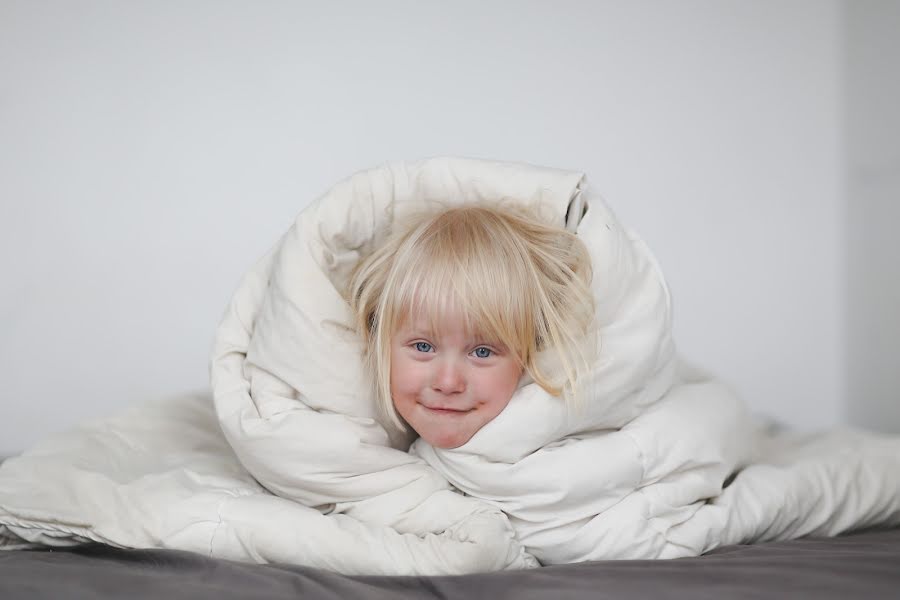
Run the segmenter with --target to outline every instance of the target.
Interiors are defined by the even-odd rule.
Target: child
[[[477,431],[503,411],[525,375],[553,395],[565,394],[571,400],[588,362],[579,340],[593,317],[594,304],[590,288],[591,266],[587,248],[573,233],[541,222],[536,215],[522,208],[467,205],[420,216],[396,228],[386,243],[360,263],[351,279],[348,296],[367,350],[366,357],[377,391],[381,407],[402,431],[406,422],[425,441],[438,448],[456,448],[466,443]],[[559,370],[547,366],[552,355]]]

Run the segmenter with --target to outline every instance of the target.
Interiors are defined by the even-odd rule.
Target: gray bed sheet
[[[806,539],[768,544],[727,547],[701,557],[662,561],[600,561],[530,570],[449,577],[350,577],[306,567],[244,564],[174,550],[122,550],[96,544],[68,550],[48,550],[0,552],[0,599],[36,598],[164,598],[168,600],[208,598],[337,599],[357,598],[378,599],[432,598],[436,599],[569,598],[573,599],[684,598],[900,598],[900,529],[861,532],[833,539]]]

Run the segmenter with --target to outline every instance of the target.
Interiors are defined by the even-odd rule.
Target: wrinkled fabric
[[[0,467],[0,546],[67,545],[92,540],[118,546],[178,548],[236,560],[310,565],[350,574],[455,574],[608,558],[669,558],[701,554],[724,544],[833,534],[870,524],[900,524],[900,439],[844,430],[811,437],[772,432],[754,420],[727,386],[680,359],[673,342],[671,296],[655,259],[640,239],[621,224],[581,173],[471,159],[438,158],[386,165],[350,176],[301,212],[293,225],[241,282],[217,330],[210,365],[212,394],[189,394],[135,408],[119,416],[55,436]],[[476,202],[527,206],[548,223],[571,229],[585,242],[591,255],[597,314],[585,340],[598,348],[573,407],[524,378],[506,409],[459,449],[441,450],[397,432],[376,409],[374,389],[363,368],[361,344],[342,293],[353,267],[384,240],[396,221],[427,206],[446,206]]]

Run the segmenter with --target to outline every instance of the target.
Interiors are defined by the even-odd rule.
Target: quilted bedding
[[[52,437],[0,467],[0,546],[8,548],[101,542],[120,547],[182,549],[235,560],[300,564],[351,574],[453,574],[612,558],[669,558],[699,555],[722,545],[836,533],[873,524],[900,524],[900,438],[846,430],[806,436],[773,431],[752,419],[729,388],[679,358],[671,336],[671,299],[657,264],[640,239],[622,226],[580,173],[489,161],[440,158],[387,165],[351,176],[301,212],[293,226],[243,279],[217,330],[210,365],[212,393],[188,394],[133,408],[123,414]],[[445,451],[395,432],[378,413],[342,290],[354,265],[384,239],[395,220],[431,201],[444,203],[501,202],[529,205],[550,222],[570,227],[587,245],[592,257],[597,313],[595,335],[600,349],[580,392],[586,400],[576,411],[524,379],[507,408],[462,447]]]

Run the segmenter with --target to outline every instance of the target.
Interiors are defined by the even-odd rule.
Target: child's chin
[[[461,433],[448,434],[434,433],[430,432],[425,435],[420,435],[424,440],[434,447],[440,449],[449,450],[457,448],[465,444],[472,436],[469,434],[459,434]]]

